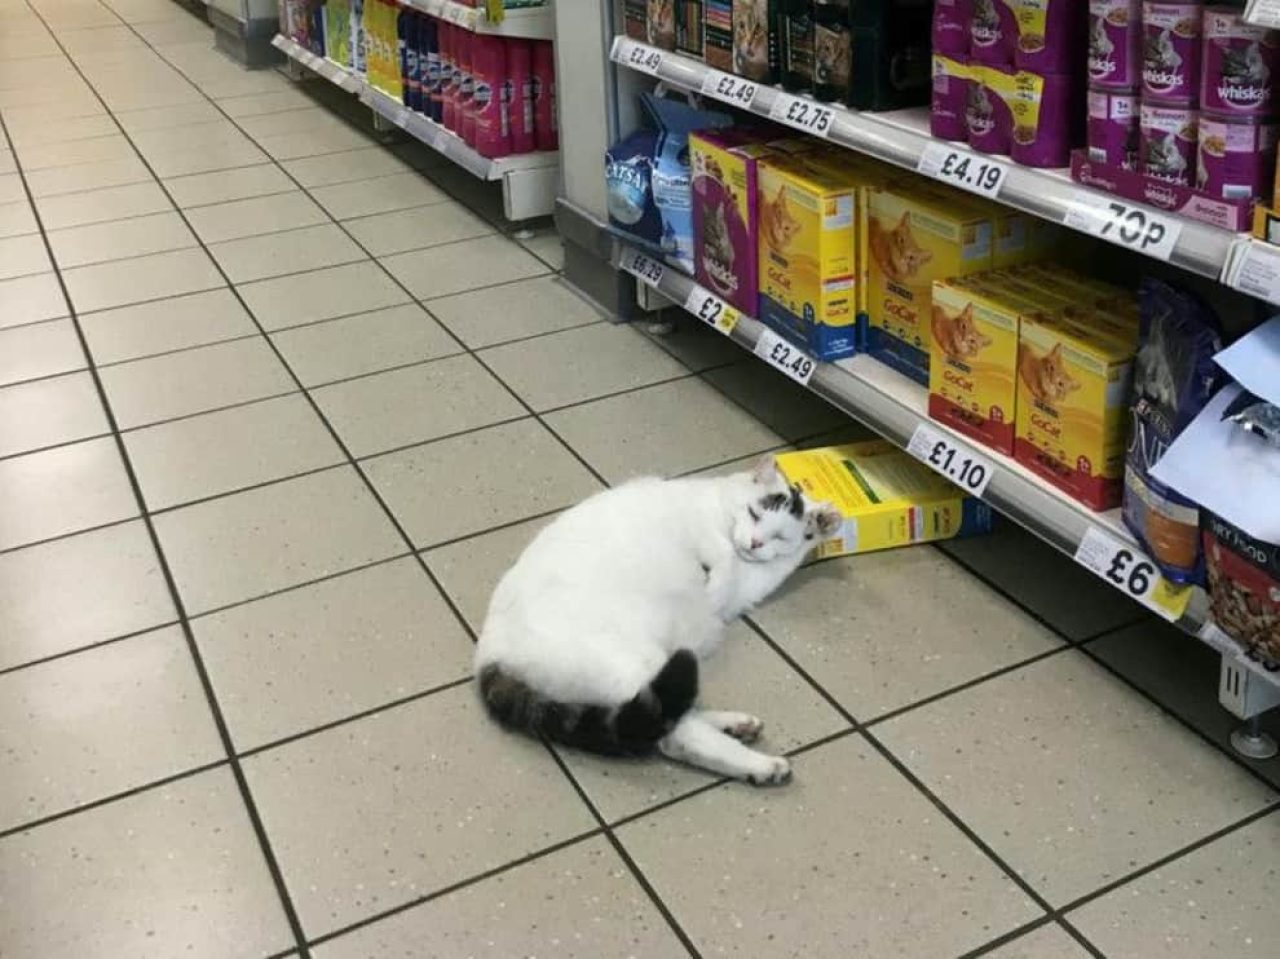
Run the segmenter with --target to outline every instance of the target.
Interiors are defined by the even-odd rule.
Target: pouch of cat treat
[[[1141,55],[1142,25],[1140,0],[1090,0],[1087,68],[1089,84],[1097,88],[1126,92],[1137,91],[1141,82]]]
[[[1197,296],[1149,277],[1140,285],[1141,331],[1131,403],[1131,428],[1126,456],[1123,512],[1125,523],[1171,583],[1200,583],[1203,574],[1199,535],[1200,513],[1199,506],[1150,474],[1171,443],[1201,411],[1216,391],[1218,372],[1212,358],[1222,347],[1216,316]]]
[[[1136,168],[1139,138],[1139,112],[1138,97],[1132,93],[1090,88],[1088,92],[1087,148],[1090,162],[1114,166],[1127,170]]]
[[[972,14],[973,0],[935,0],[931,28],[931,47],[933,54],[962,59],[967,61],[969,53],[969,25]]]
[[[1267,669],[1272,670],[1280,665],[1280,545],[1260,540],[1206,509],[1201,518],[1203,548],[1212,621],[1236,641],[1259,657]]]
[[[713,68],[728,72],[733,72],[733,0],[703,0],[703,56],[706,63]]]
[[[1168,3],[1144,2],[1142,6],[1142,92],[1144,100],[1191,107],[1196,104],[1200,84],[1202,7],[1196,3]]]
[[[1080,16],[1082,3],[1078,0],[1013,0],[1012,8],[1017,25],[1017,36],[1014,46],[1014,65],[1019,69],[1043,74],[1074,74],[1082,46],[1084,19]]]
[[[972,0],[972,11],[970,19],[970,39],[969,54],[972,62],[1003,66],[1013,66],[1014,50],[1018,30],[1012,7],[1013,0]]]
[[[904,451],[881,439],[781,454],[776,457],[778,467],[789,482],[799,484],[807,496],[832,504],[844,517],[840,534],[816,545],[810,555],[813,560],[862,553],[920,543],[989,533],[994,525],[993,512],[983,501],[966,495],[960,489]]]
[[[1205,8],[1202,23],[1203,38],[1200,95],[1200,109],[1225,116],[1268,117],[1273,113],[1272,79],[1280,68],[1280,32],[1246,23],[1242,16],[1243,11],[1233,7],[1213,6]]]
[[[982,153],[1007,155],[1010,151],[1013,122],[1009,104],[1016,91],[1016,73],[1001,67],[971,63],[965,117],[968,144],[974,149]]]
[[[759,138],[737,128],[731,128],[720,132],[691,134],[689,141],[692,167],[693,221],[696,276],[700,284],[750,316],[758,316],[757,185],[757,161],[773,151]]]
[[[932,293],[930,366],[928,408],[930,417],[983,444],[1008,455],[1013,455],[1018,344],[1021,314],[1031,308],[1025,303],[982,284],[982,273],[970,278],[934,281]]]
[[[1198,137],[1198,113],[1193,109],[1148,102],[1145,98],[1140,105],[1139,138],[1139,169],[1146,176],[1167,182],[1190,186],[1196,162],[1196,148]]]
[[[928,385],[932,288],[934,279],[963,276],[991,268],[993,257],[993,226],[988,211],[968,198],[947,190],[934,191],[929,184],[914,182],[908,185],[895,185],[870,194],[866,206],[866,257],[868,276],[868,352],[918,382]]]
[[[630,38],[642,42],[649,42],[648,23],[648,0],[622,0],[623,11],[624,33]]]
[[[1010,112],[1011,132],[1010,156],[1018,164],[1033,167],[1062,167],[1068,164],[1072,142],[1072,99],[1077,88],[1069,75],[1041,75],[1027,71],[1019,71],[1013,75],[1012,86],[1006,100]]]
[[[647,42],[653,46],[668,50],[676,50],[676,0],[646,0],[646,24]]]
[[[1265,196],[1271,187],[1276,162],[1277,124],[1252,119],[1220,118],[1201,115],[1198,128],[1197,167],[1196,186],[1198,190],[1223,199],[1251,199]]]
[[[805,157],[776,155],[762,158],[757,164],[758,202],[759,313],[765,322],[804,345],[818,359],[834,359],[851,355],[857,350],[856,184],[852,176]]]
[[[932,59],[933,73],[930,113],[930,132],[934,137],[961,142],[965,142],[969,136],[965,113],[969,97],[970,73],[966,58],[956,58],[935,54]]]
[[[760,83],[770,84],[777,83],[779,76],[779,17],[776,7],[776,0],[733,0],[731,13],[732,21],[732,72]]]

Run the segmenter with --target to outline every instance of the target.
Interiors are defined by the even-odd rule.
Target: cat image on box
[[[948,358],[959,360],[973,359],[984,347],[991,345],[991,338],[983,335],[976,327],[973,316],[973,304],[969,303],[963,310],[951,316],[942,308],[935,304],[932,308],[931,329],[935,346]]]
[[[763,725],[751,714],[698,708],[698,659],[710,655],[722,641],[726,626],[767,598],[791,575],[814,546],[837,532],[844,520],[831,505],[812,501],[782,476],[773,457],[764,457],[753,470],[721,477],[675,479],[640,478],[597,494],[560,515],[536,536],[496,586],[476,649],[475,666],[481,698],[491,716],[505,726],[596,753],[631,757],[657,751],[671,758],[758,785],[784,783],[792,773],[787,759],[750,749]]]
[[[932,253],[918,243],[912,230],[909,211],[904,211],[899,221],[889,229],[877,217],[870,217],[868,227],[868,237],[870,253],[885,277],[896,282],[909,282],[915,279],[920,270],[932,257]]]
[[[674,7],[675,0],[647,0],[647,28],[648,40],[652,45],[671,50],[675,50],[676,34],[676,23]]]
[[[1080,388],[1080,382],[1071,376],[1062,355],[1061,343],[1055,345],[1044,355],[1037,355],[1032,348],[1024,348],[1019,358],[1019,376],[1033,398],[1041,403],[1056,404]]]
[[[770,5],[773,0],[734,0],[732,11],[733,41],[732,53],[733,61],[733,72],[750,79],[762,82],[772,82],[774,67],[770,53]]]

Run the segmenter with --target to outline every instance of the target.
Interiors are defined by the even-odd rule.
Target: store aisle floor
[[[557,278],[561,248],[549,225],[519,243],[499,220],[492,193],[415,145],[381,146],[348,98],[353,123],[275,72],[245,72],[210,49],[210,29],[168,0],[0,0],[0,807],[0,954],[9,959],[175,957],[774,957],[1238,957],[1272,955],[1280,935],[1276,763],[1245,765],[1222,746],[1232,721],[1213,704],[1215,660],[1017,530],[951,546],[915,548],[811,567],[732,636],[705,671],[705,701],[763,715],[768,747],[794,756],[795,781],[774,791],[724,783],[663,761],[611,763],[502,734],[479,711],[468,676],[471,644],[495,578],[546,519],[588,493],[637,473],[732,469],[763,452],[847,436],[841,417],[712,334],[690,326],[659,340],[607,322]]]

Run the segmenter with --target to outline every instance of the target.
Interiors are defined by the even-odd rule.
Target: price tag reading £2
[[[1135,546],[1126,543],[1094,527],[1089,527],[1075,552],[1075,560],[1112,585],[1168,620],[1175,621],[1181,617],[1190,599],[1190,588],[1174,589],[1163,579],[1153,561]]]
[[[943,431],[927,423],[922,423],[915,429],[907,448],[908,453],[949,479],[967,493],[980,498],[985,492],[994,471],[991,462]]]
[[[921,173],[989,198],[995,198],[1002,187],[1007,170],[1006,165],[990,158],[976,155],[968,151],[939,143],[929,143],[921,154],[917,169]]]
[[[1178,219],[1150,208],[1105,196],[1081,193],[1072,200],[1064,219],[1065,226],[1080,230],[1154,258],[1169,260],[1183,226]]]
[[[717,296],[696,285],[691,290],[684,304],[686,310],[725,335],[730,334],[736,325],[740,315],[738,311]]]
[[[754,349],[756,355],[801,385],[808,385],[816,366],[816,361],[772,331],[764,328],[761,333]]]
[[[635,250],[630,249],[625,252],[621,262],[623,268],[645,284],[656,288],[664,276],[665,268],[659,261]]]

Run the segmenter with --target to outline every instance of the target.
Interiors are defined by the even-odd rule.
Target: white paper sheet
[[[1231,346],[1214,355],[1215,362],[1234,379],[1250,392],[1274,405],[1280,405],[1280,315],[1266,322]]]
[[[1260,540],[1280,545],[1280,451],[1235,424],[1221,421],[1222,411],[1240,392],[1240,387],[1232,384],[1219,391],[1202,412],[1171,445],[1152,471],[1154,476]]]

